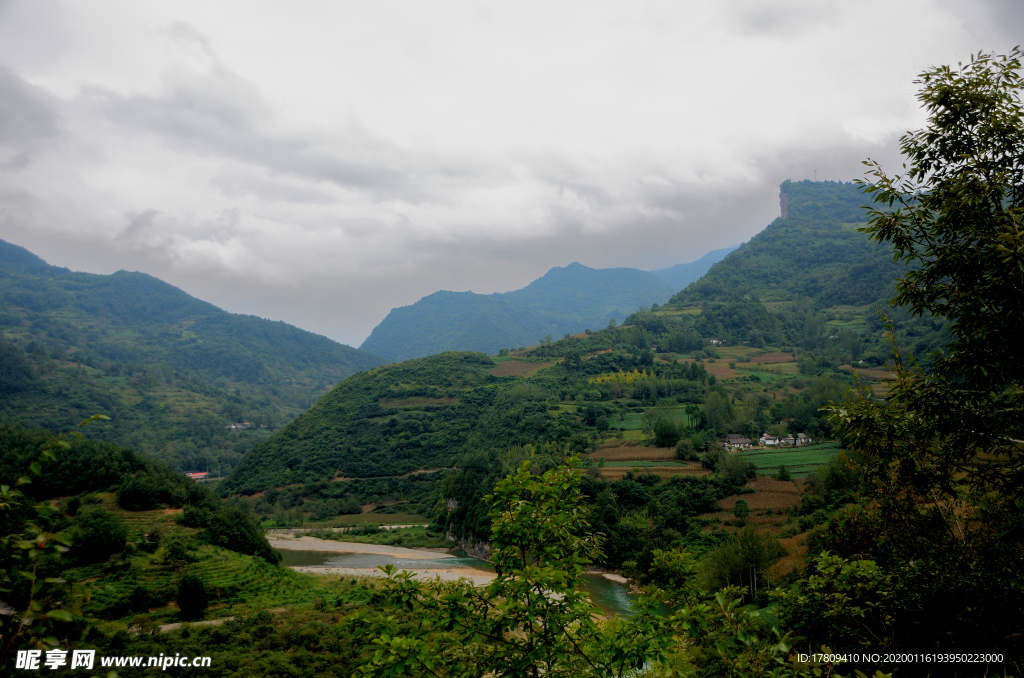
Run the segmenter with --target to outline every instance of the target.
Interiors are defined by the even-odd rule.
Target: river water
[[[343,568],[375,568],[391,562],[396,568],[409,570],[428,569],[473,568],[482,570],[493,571],[492,566],[487,561],[470,556],[461,550],[450,551],[451,557],[439,557],[435,559],[408,559],[384,554],[345,553],[283,549],[278,551],[283,556],[282,565],[291,566]],[[608,616],[630,615],[630,603],[637,597],[628,593],[626,586],[609,580],[598,574],[587,574],[585,587],[594,603]]]

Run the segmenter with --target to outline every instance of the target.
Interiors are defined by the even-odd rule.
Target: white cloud
[[[777,214],[777,184],[787,178],[853,179],[866,155],[892,158],[897,135],[922,120],[913,100],[913,75],[929,65],[964,59],[996,22],[983,12],[965,17],[947,0],[867,1],[856,5],[800,0],[706,3],[385,2],[165,2],[26,0],[0,3],[0,236],[29,247],[55,264],[96,271],[142,269],[231,310],[279,318],[357,345],[390,309],[442,288],[490,292],[520,287],[552,266],[576,260],[595,266],[665,267],[751,236]]]

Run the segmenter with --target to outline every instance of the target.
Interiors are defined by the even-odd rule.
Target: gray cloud
[[[60,120],[51,97],[42,89],[33,86],[4,66],[0,64],[0,169],[21,169],[31,161],[31,153],[43,143],[52,139],[58,134]]]
[[[869,155],[895,167],[897,135],[920,120],[909,82],[922,67],[955,60],[983,34],[1021,18],[1014,5],[992,0],[977,17],[929,0],[891,6],[880,0],[856,8],[803,0],[688,6],[656,0],[632,6],[599,2],[555,7],[528,2],[512,11],[455,0],[443,17],[413,2],[386,11],[373,4],[324,3],[301,15],[253,0],[242,14],[219,4],[185,0],[161,10],[144,2],[113,6],[47,0],[48,4],[0,1],[0,106],[0,148],[8,167],[0,176],[0,237],[28,247],[56,264],[93,271],[145,270],[227,309],[280,319],[357,345],[393,306],[409,304],[437,289],[503,291],[522,287],[551,267],[576,260],[590,266],[665,267],[749,238],[778,215],[778,184],[786,178],[849,180],[863,175],[859,162]],[[869,18],[883,4],[896,14],[882,26]]]

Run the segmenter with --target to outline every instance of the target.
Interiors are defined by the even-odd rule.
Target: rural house
[[[721,441],[724,448],[729,449],[742,449],[751,446],[751,440],[741,434],[727,434]]]

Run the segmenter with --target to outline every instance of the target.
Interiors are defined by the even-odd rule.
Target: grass
[[[386,530],[373,534],[352,534],[323,530],[316,530],[303,533],[308,536],[337,541],[405,547],[410,548],[446,548],[452,545],[443,536],[435,533],[428,532],[425,526],[417,526],[415,527]]]
[[[338,516],[334,518],[316,523],[307,520],[307,525],[313,527],[328,527],[358,525],[362,523],[370,523],[382,525],[425,524],[429,523],[428,519],[418,514],[410,513],[380,514],[372,513],[363,513]]]
[[[610,428],[614,430],[631,431],[642,431],[645,424],[643,412],[634,411],[626,414],[625,419],[620,421],[618,414],[614,414],[609,417]],[[689,426],[689,418],[684,409],[685,406],[680,405],[675,407],[665,408],[666,412],[670,412],[673,420],[677,425],[685,426]]]

